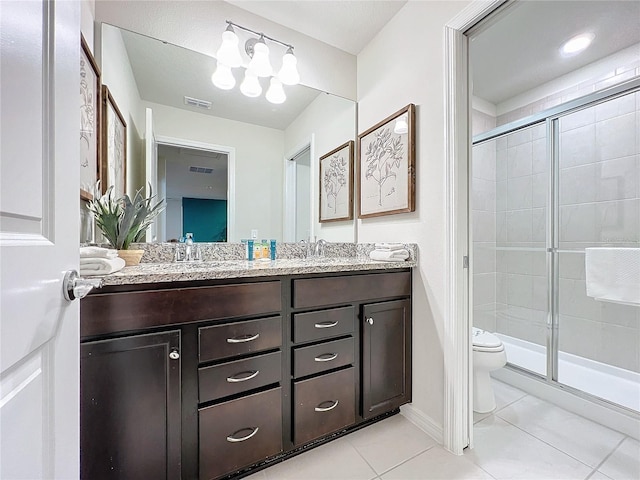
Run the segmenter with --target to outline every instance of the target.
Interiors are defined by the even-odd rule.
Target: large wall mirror
[[[356,136],[356,107],[355,102],[301,85],[285,87],[286,102],[276,105],[264,99],[269,79],[262,79],[263,94],[255,98],[244,97],[239,88],[243,75],[242,68],[234,70],[236,85],[232,90],[219,90],[210,80],[217,64],[214,58],[166,42],[103,23],[100,30],[102,77],[127,121],[127,193],[132,193],[151,182],[155,193],[167,201],[166,211],[151,230],[147,241],[170,241],[192,231],[197,242],[221,241],[238,242],[256,232],[259,238],[274,238],[280,241],[298,241],[313,236],[331,241],[355,242],[355,223],[351,221],[322,224],[318,222],[318,158]]]

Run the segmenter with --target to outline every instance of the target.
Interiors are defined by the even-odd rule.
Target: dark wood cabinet
[[[408,299],[362,305],[362,394],[363,416],[366,419],[396,408],[411,401],[411,305]]]
[[[164,333],[140,335],[90,342],[81,344],[81,478],[88,480],[137,478],[174,479],[180,478],[181,466],[181,393],[180,370],[180,331],[170,331]]]
[[[81,304],[81,478],[89,480],[136,478],[208,480],[242,475],[385,416],[411,400],[411,272],[408,268],[388,271],[202,281],[127,286],[104,288],[85,297]]]

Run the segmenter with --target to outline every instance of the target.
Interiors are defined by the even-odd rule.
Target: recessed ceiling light
[[[563,44],[560,51],[563,56],[569,56],[574,55],[583,51],[590,45],[595,37],[594,33],[584,33],[573,37]]]

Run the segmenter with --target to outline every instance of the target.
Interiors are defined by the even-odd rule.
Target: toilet
[[[506,365],[507,361],[506,353],[502,342],[496,335],[478,328],[472,327],[473,361],[473,410],[478,413],[486,413],[495,409],[496,405],[495,397],[491,383],[490,376],[490,372],[499,369]]]

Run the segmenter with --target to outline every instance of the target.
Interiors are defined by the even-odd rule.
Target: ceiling
[[[183,197],[225,199],[227,190],[228,165],[226,153],[222,153],[191,149],[161,144],[158,148],[158,157],[166,162],[166,179],[167,190],[166,195],[168,199],[178,199]],[[211,169],[211,173],[199,173],[190,171],[190,167],[198,167]]]
[[[226,0],[228,3],[291,29],[297,31],[354,55],[358,54],[375,36],[390,19],[403,7],[407,0],[307,0],[303,1],[261,0]]]
[[[473,94],[494,104],[498,104],[519,94],[640,42],[640,1],[551,1],[520,1],[507,8],[492,21],[487,22],[488,26],[478,33],[472,35],[470,50],[471,71],[473,80]],[[596,35],[591,46],[582,53],[569,58],[562,58],[558,49],[567,39],[589,30]]]

